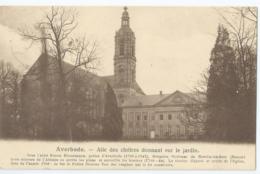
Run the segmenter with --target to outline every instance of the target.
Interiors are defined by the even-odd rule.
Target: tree
[[[189,104],[184,107],[184,111],[183,116],[179,117],[179,119],[183,125],[184,125],[187,132],[185,133],[189,134],[189,137],[187,138],[195,138],[197,139],[202,137],[199,137],[205,133],[204,127],[205,127],[206,116],[205,111],[206,110],[204,105],[205,105],[204,103],[200,103],[200,101],[198,101],[198,103]],[[191,127],[192,129],[193,127],[194,131],[198,129],[197,134],[191,135],[188,133]]]
[[[122,134],[122,125],[123,127],[122,113],[121,108],[118,107],[117,100],[114,92],[112,88],[109,84],[107,84],[107,88],[105,96],[105,114],[103,122],[103,133],[104,139],[113,140],[117,140],[121,138]]]
[[[70,126],[71,120],[71,116],[67,113],[69,113],[67,105],[68,104],[67,93],[66,94],[67,83],[69,76],[74,70],[80,67],[84,67],[86,70],[90,70],[95,69],[95,63],[97,58],[96,51],[96,43],[94,42],[87,41],[85,37],[75,38],[72,37],[72,34],[78,25],[76,18],[76,14],[75,10],[66,8],[56,7],[52,7],[50,11],[45,16],[36,26],[37,31],[30,31],[26,29],[20,29],[19,32],[24,38],[32,41],[32,45],[36,41],[42,41],[44,46],[43,49],[45,53],[55,58],[57,64],[56,69],[57,75],[58,73],[58,78],[56,82],[58,87],[56,98],[55,102],[59,105],[56,108],[55,124],[59,124],[60,128],[59,130],[55,131],[57,135],[57,138],[66,139],[72,139]],[[64,61],[68,58],[74,61],[73,63],[74,67],[66,70],[64,67]],[[49,56],[44,56],[47,58]],[[44,79],[41,81],[44,82]]]
[[[225,11],[218,11],[218,13],[222,18],[224,22],[228,28],[230,33],[231,44],[234,48],[236,58],[235,59],[236,72],[238,76],[239,80],[238,98],[237,103],[238,107],[237,108],[238,110],[237,117],[244,123],[240,126],[243,131],[240,131],[239,137],[246,141],[255,141],[256,133],[256,73],[257,51],[257,8],[249,7],[239,7],[235,8],[229,8]]]
[[[19,91],[18,84],[20,80],[20,73],[13,67],[11,63],[0,60],[0,120],[0,129],[1,127],[0,133],[2,133],[2,136],[10,138],[11,137],[18,136],[16,131],[17,127],[17,122],[20,116],[19,113],[19,100],[18,95]]]
[[[227,29],[220,25],[218,28],[218,34],[214,48],[212,49],[210,61],[211,63],[209,71],[209,76],[207,90],[207,101],[209,109],[209,113],[206,126],[206,129],[209,136],[215,139],[225,140],[229,140],[234,137],[234,132],[230,129],[236,129],[235,120],[236,122],[235,104],[237,99],[238,85],[238,79],[235,70],[235,53],[233,49],[230,44],[230,40],[229,35]]]

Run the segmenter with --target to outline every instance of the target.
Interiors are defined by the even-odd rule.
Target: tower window
[[[123,25],[128,25],[128,21],[126,20],[124,20],[123,23]]]
[[[124,55],[124,40],[122,39],[121,38],[120,43],[119,48],[120,46],[119,50],[119,54],[121,55]]]

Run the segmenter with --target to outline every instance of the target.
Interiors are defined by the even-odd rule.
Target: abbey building
[[[123,138],[130,139],[186,139],[192,137],[199,137],[203,132],[203,126],[200,119],[204,114],[200,111],[201,105],[201,98],[195,96],[195,95],[183,93],[178,90],[171,94],[162,94],[162,92],[154,95],[146,95],[138,85],[136,81],[136,64],[138,60],[135,55],[135,43],[136,39],[134,33],[130,27],[130,19],[126,6],[121,18],[121,28],[116,32],[115,41],[114,70],[114,89],[118,98],[118,102],[123,111]],[[190,110],[196,114],[199,119],[190,120],[194,116],[188,115]]]
[[[152,95],[146,95],[135,79],[137,74],[136,69],[138,61],[135,48],[136,40],[135,35],[130,26],[130,17],[127,9],[125,6],[121,18],[121,27],[115,34],[114,71],[114,75],[108,76],[99,76],[86,71],[80,68],[76,69],[74,73],[68,76],[68,88],[67,90],[68,94],[73,93],[73,95],[68,95],[68,101],[67,105],[73,112],[73,120],[69,119],[62,122],[57,118],[54,111],[57,109],[58,96],[59,90],[57,86],[58,77],[55,71],[57,64],[54,58],[43,52],[34,64],[24,76],[22,82],[22,87],[23,93],[22,100],[24,111],[26,118],[23,118],[28,126],[31,137],[45,137],[52,132],[50,129],[56,130],[56,124],[62,127],[57,130],[63,130],[65,126],[70,126],[70,136],[88,138],[101,136],[103,128],[102,123],[104,119],[105,111],[105,90],[107,82],[112,87],[116,96],[117,104],[122,110],[122,125],[123,139],[184,139],[195,138],[203,134],[203,119],[204,115],[201,109],[203,106],[203,102],[198,96],[180,91],[176,91],[170,94],[163,94],[162,92]],[[63,62],[63,67],[65,71],[69,71],[73,69],[73,65]],[[42,126],[43,124],[50,128],[47,129]],[[69,113],[61,113],[64,115]],[[38,75],[41,71],[41,76]]]

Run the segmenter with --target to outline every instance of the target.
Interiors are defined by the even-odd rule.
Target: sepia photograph
[[[91,143],[94,147],[106,142],[117,148],[117,144],[133,147],[143,143],[147,146],[156,146],[156,148],[143,148],[141,152],[161,152],[159,146],[190,145],[211,148],[223,144],[231,149],[237,146],[252,150],[246,158],[240,155],[230,156],[230,160],[220,156],[216,160],[223,160],[219,166],[207,167],[222,169],[221,164],[234,160],[236,165],[244,165],[247,160],[253,161],[251,169],[255,167],[256,124],[257,32],[257,7],[183,7],[107,6],[0,6],[0,144],[20,142],[47,144],[62,142],[79,144]],[[195,147],[188,150],[183,149],[182,154],[203,152]],[[221,150],[214,148],[214,152],[221,154]],[[59,146],[56,152],[66,150]],[[206,159],[199,159],[191,168],[198,163]],[[66,148],[70,151],[78,151],[73,148]],[[102,152],[102,148],[98,148],[97,153]],[[174,166],[162,166],[170,169]],[[1,169],[5,166],[0,162]],[[84,148],[78,150],[84,152]],[[191,161],[185,161],[188,165]],[[156,165],[150,168],[160,167]]]

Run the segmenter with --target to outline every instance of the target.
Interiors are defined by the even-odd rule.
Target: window
[[[172,120],[172,115],[170,113],[168,116],[168,120]]]
[[[180,127],[181,126],[177,125],[177,137],[181,136],[180,135]]]
[[[147,130],[148,129],[144,128],[144,136],[147,136]]]
[[[163,120],[163,114],[160,115],[160,120]]]
[[[168,124],[167,132],[167,136],[171,136],[172,132],[172,130],[170,129],[172,129],[170,124],[169,126]]]
[[[145,120],[146,122],[147,118],[147,112],[143,112],[142,114],[143,116],[143,120]]]
[[[124,20],[122,21],[123,25],[127,25],[128,23],[128,21],[126,20]]]
[[[163,136],[163,127],[164,126],[160,125],[160,136]]]
[[[123,67],[121,65],[119,68],[119,74],[122,74],[124,71]]]
[[[139,122],[141,119],[141,113],[139,112],[135,112],[135,119],[139,124]]]
[[[124,55],[124,40],[122,39],[121,38],[120,43],[119,48],[120,46],[119,53],[120,55]]]

